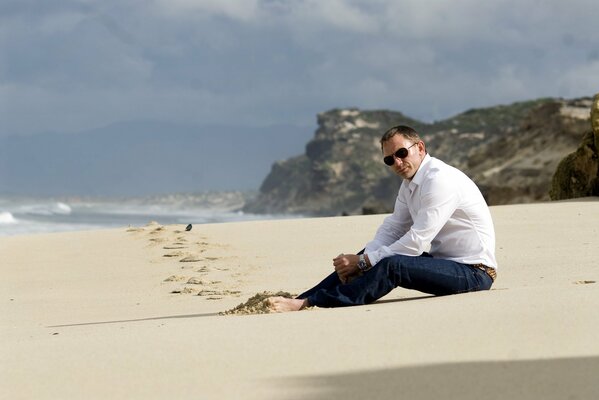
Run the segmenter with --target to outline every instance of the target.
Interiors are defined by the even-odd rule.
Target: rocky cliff
[[[553,200],[558,200],[589,196],[599,196],[599,93],[594,98],[590,114],[591,124],[590,129],[584,136],[582,142],[573,154],[572,152],[560,162],[553,178],[550,195]]]
[[[430,154],[460,168],[475,180],[490,204],[505,204],[548,200],[553,172],[564,155],[575,150],[589,124],[590,97],[575,100],[543,99],[504,106],[470,110],[449,119],[429,124],[412,119],[399,112],[387,111],[366,111],[355,109],[335,109],[318,115],[318,127],[313,138],[306,146],[305,154],[275,163],[262,185],[258,197],[246,205],[245,210],[251,212],[286,212],[319,215],[359,214],[366,212],[387,212],[391,210],[401,181],[382,163],[379,138],[389,127],[400,124],[410,125],[421,133]]]

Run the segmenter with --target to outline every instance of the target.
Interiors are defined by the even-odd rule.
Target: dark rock
[[[590,98],[573,100],[549,100],[530,108],[514,128],[499,135],[489,142],[469,148],[470,158],[466,164],[460,164],[459,158],[454,164],[471,176],[481,189],[490,205],[524,203],[540,201],[548,201],[553,173],[563,156],[575,149],[588,126],[588,113],[591,103]],[[452,157],[448,157],[450,164]]]
[[[373,202],[368,202],[363,205],[362,210],[362,214],[365,215],[381,214],[385,214],[393,212],[393,208],[392,205],[381,202],[371,201]]]
[[[552,184],[550,195],[552,200],[559,200],[590,196],[599,196],[599,94],[597,94],[594,99],[590,115],[592,130],[587,132],[584,136],[582,142],[576,151],[568,155],[559,163],[552,180]]]

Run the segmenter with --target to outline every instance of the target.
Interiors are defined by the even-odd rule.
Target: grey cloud
[[[0,134],[61,130],[74,131],[128,119],[160,118],[188,122],[226,123],[233,115],[239,122],[256,125],[280,122],[311,124],[316,113],[332,107],[392,108],[422,119],[438,119],[471,108],[544,96],[587,96],[599,90],[593,31],[599,12],[596,2],[577,0],[571,2],[516,0],[492,2],[469,1],[452,2],[375,0],[371,1],[216,1],[173,0],[137,1],[4,1],[0,7]]]

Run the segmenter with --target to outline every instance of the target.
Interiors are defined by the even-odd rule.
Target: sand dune
[[[370,239],[384,215],[196,225],[187,233],[184,226],[163,226],[157,223],[113,230],[0,238],[0,330],[0,398],[62,399],[67,398],[106,399],[156,398],[261,399],[456,398],[529,399],[598,398],[599,344],[595,336],[599,330],[599,198],[582,201],[491,207],[497,231],[498,280],[490,292],[437,297],[398,288],[373,305],[340,309],[318,309],[286,314],[220,315],[262,291],[300,293],[332,270],[331,259],[341,252],[356,252]]]

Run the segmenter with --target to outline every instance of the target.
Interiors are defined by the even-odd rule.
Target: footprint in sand
[[[573,283],[576,284],[592,284],[597,282],[593,280],[580,280]]]
[[[196,293],[196,289],[187,287],[182,288],[184,289],[176,289],[171,291],[170,293],[173,294],[189,294]]]
[[[198,278],[196,277],[191,277],[187,282],[187,284],[202,285],[204,285],[204,282]]]
[[[183,276],[173,275],[165,279],[164,278],[164,282],[173,282],[182,281],[186,279],[187,278]]]
[[[221,290],[223,291],[215,290],[205,289],[200,291],[197,295],[198,296],[204,296],[202,297],[211,296],[232,296],[239,297],[241,292],[239,291]]]
[[[190,255],[178,260],[181,262],[198,262],[203,260],[203,259],[196,255]]]
[[[183,256],[184,253],[180,251],[174,251],[176,252],[171,252],[163,255],[163,257],[178,257]]]
[[[187,246],[174,245],[170,245],[168,246],[164,246],[163,249],[171,250],[174,249],[185,249],[186,247]]]
[[[162,230],[163,232],[165,228],[161,226],[159,227],[158,227],[154,229],[149,233],[152,234],[158,234],[162,233]]]

